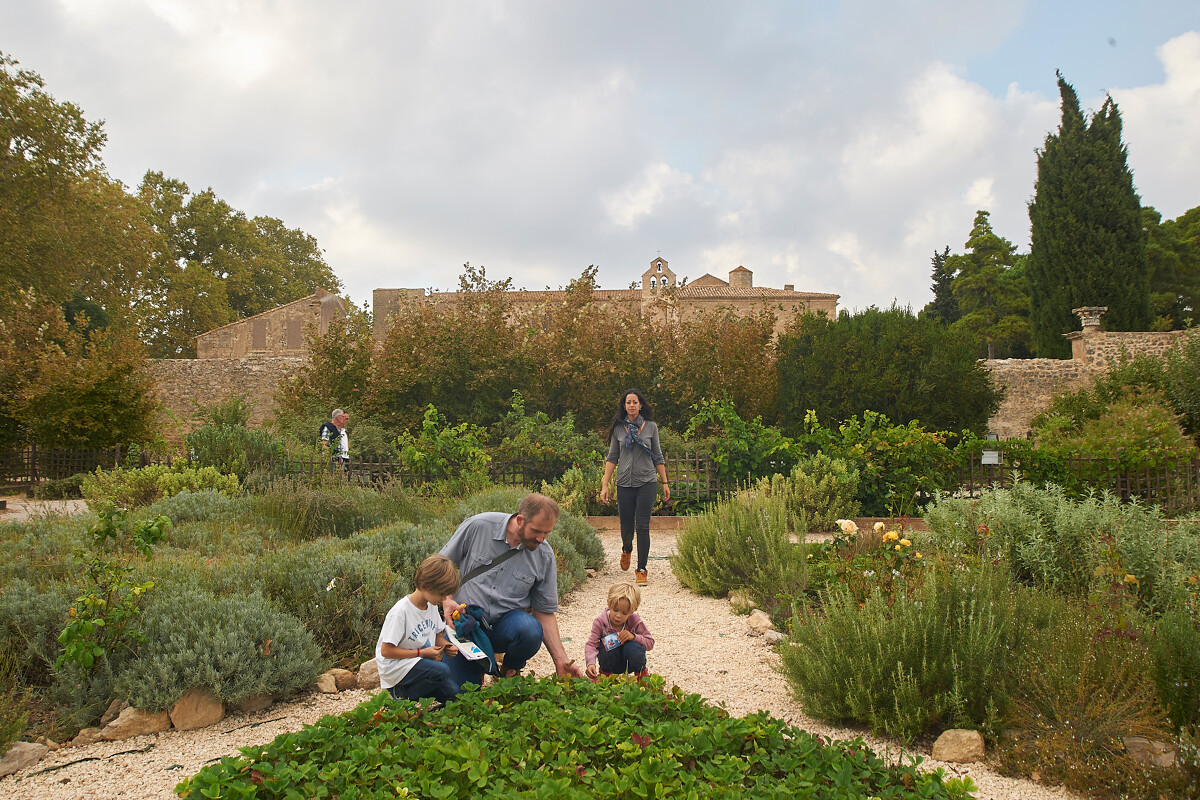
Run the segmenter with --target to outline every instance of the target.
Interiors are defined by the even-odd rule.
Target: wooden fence
[[[1194,512],[1200,508],[1200,458],[1168,457],[1153,465],[1124,466],[1119,459],[1075,457],[1067,460],[1056,479],[1078,493],[1091,488],[1110,491],[1124,500],[1135,499],[1160,506],[1172,513]],[[130,461],[139,466],[170,462],[172,454],[137,452],[133,459],[119,447],[88,451],[44,449],[32,446],[18,451],[0,452],[0,485],[31,490],[40,483],[102,468],[107,470]],[[377,485],[393,480],[416,490],[431,481],[428,475],[406,470],[401,463],[379,459],[353,459],[344,464],[334,464],[324,456],[288,457],[281,461],[256,465],[276,474],[310,478],[340,474],[355,483]],[[983,455],[977,452],[964,459],[940,487],[928,487],[929,495],[937,488],[965,497],[975,497],[991,486],[1010,487],[1019,479],[1039,483],[1046,481],[1045,468],[1028,467],[1000,453],[995,463],[984,463]],[[723,488],[714,464],[706,453],[691,451],[667,455],[666,469],[674,500],[706,502],[715,499]],[[564,459],[553,457],[496,461],[489,464],[489,478],[497,485],[539,487],[542,481],[554,482],[571,466]]]

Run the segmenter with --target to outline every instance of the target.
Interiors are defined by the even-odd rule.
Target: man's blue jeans
[[[422,698],[432,698],[444,704],[454,697],[458,692],[458,685],[452,678],[450,667],[447,663],[421,657],[413,666],[404,678],[396,685],[387,689],[394,699],[405,699],[418,700]]]
[[[492,622],[488,635],[495,652],[505,654],[502,668],[521,670],[542,645],[543,637],[542,626],[534,616],[522,609],[515,609],[505,613]],[[451,679],[457,687],[468,682],[481,685],[483,675],[488,666],[487,660],[470,661],[460,654],[449,660]]]
[[[598,666],[601,672],[605,674],[639,673],[645,670],[647,662],[646,649],[642,644],[632,640],[608,651],[601,649],[597,656]]]

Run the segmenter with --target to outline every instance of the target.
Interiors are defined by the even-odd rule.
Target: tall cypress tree
[[[1049,134],[1038,156],[1038,173],[1034,200],[1028,205],[1031,222],[1031,251],[1029,261],[1032,341],[1039,357],[1068,357],[1071,349],[1062,335],[1080,327],[1070,309],[1082,306],[1109,306],[1103,322],[1107,330],[1147,330],[1151,322],[1145,234],[1142,227],[1140,202],[1127,163],[1127,150],[1121,142],[1121,118],[1115,102],[1109,97],[1088,123],[1083,116],[1076,91],[1058,74],[1063,116],[1057,134]]]
[[[935,298],[925,306],[919,314],[923,317],[930,317],[946,325],[956,322],[961,316],[959,303],[952,290],[952,283],[955,276],[954,270],[947,270],[947,260],[951,254],[948,244],[943,252],[934,251],[931,261],[932,265],[931,277],[933,281],[931,288]]]

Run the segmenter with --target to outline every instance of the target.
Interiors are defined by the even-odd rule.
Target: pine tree
[[[932,265],[931,277],[933,281],[931,287],[935,298],[922,309],[920,316],[930,317],[946,325],[956,322],[961,315],[959,304],[952,291],[952,282],[955,276],[954,271],[946,268],[947,258],[951,255],[948,244],[943,252],[934,251],[931,261]]]
[[[980,210],[976,216],[970,236],[966,243],[967,254],[947,257],[946,270],[956,274],[951,288],[963,314],[954,327],[968,331],[979,341],[987,342],[987,359],[997,358],[997,345],[1002,346],[1001,357],[1011,355],[1028,340],[1029,330],[1028,316],[1029,300],[1021,280],[1012,268],[1016,259],[1016,248],[1010,241],[996,234],[990,225],[989,212]]]
[[[1059,73],[1058,80],[1062,104],[1059,132],[1048,135],[1038,158],[1038,172],[1034,198],[1029,207],[1032,240],[1028,275],[1030,288],[1032,340],[1039,357],[1068,357],[1071,348],[1062,335],[1080,327],[1071,309],[1082,306],[1108,306],[1103,323],[1108,330],[1147,330],[1151,322],[1145,234],[1142,228],[1141,206],[1127,163],[1127,151],[1121,142],[1121,117],[1111,96],[1086,122],[1076,92]]]

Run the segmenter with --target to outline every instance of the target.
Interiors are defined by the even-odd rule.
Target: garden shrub
[[[405,470],[433,479],[458,479],[474,477],[486,478],[488,465],[491,459],[483,444],[485,431],[466,422],[451,426],[431,403],[425,411],[420,435],[414,435],[404,430],[395,443],[400,452],[400,460]]]
[[[51,515],[20,522],[0,523],[0,586],[17,577],[35,577],[40,582],[70,578],[75,571],[72,553],[85,542],[87,526],[96,519],[91,513],[67,517]]]
[[[671,557],[672,568],[682,584],[701,594],[723,597],[734,589],[749,589],[755,600],[769,612],[782,602],[790,602],[791,597],[804,592],[807,578],[807,549],[802,540],[794,545],[790,537],[796,521],[781,497],[747,489],[735,496],[721,499],[703,516],[689,520],[677,537],[677,555]]]
[[[512,392],[511,410],[490,429],[493,440],[499,443],[490,451],[493,463],[515,463],[523,466],[526,484],[535,486],[544,481],[555,481],[567,471],[585,464],[595,464],[603,459],[598,439],[594,434],[576,431],[574,415],[569,412],[554,421],[544,412],[527,413],[524,398],[518,390]]]
[[[6,753],[13,742],[17,741],[25,730],[28,720],[28,714],[26,706],[27,692],[20,687],[16,668],[13,657],[8,652],[0,652],[0,757]]]
[[[402,495],[382,493],[340,482],[324,482],[313,486],[296,480],[279,480],[250,500],[251,511],[262,521],[275,527],[282,541],[299,542],[326,537],[345,538],[358,531],[365,530],[390,521],[397,512],[397,506],[403,504]]]
[[[106,504],[112,504],[124,509],[134,509],[150,505],[160,499],[185,491],[201,491],[209,489],[230,497],[236,497],[242,491],[237,475],[224,475],[212,467],[190,468],[179,461],[171,466],[155,465],[132,469],[98,470],[84,479],[81,491],[89,506],[94,509]]]
[[[62,647],[57,640],[67,616],[67,612],[76,593],[64,582],[45,583],[37,586],[25,578],[16,578],[6,585],[0,593],[0,651],[12,659],[11,664],[23,683],[30,686],[48,686],[53,680],[53,667]]]
[[[399,522],[356,534],[347,541],[349,548],[375,556],[394,573],[396,582],[395,594],[404,594],[412,591],[416,569],[424,558],[439,551],[448,542],[452,531],[442,526],[434,524],[417,525],[409,522]]]
[[[792,469],[789,482],[787,502],[790,510],[800,518],[802,529],[813,531],[831,531],[836,529],[836,519],[857,517],[861,506],[856,498],[859,486],[859,471],[843,458],[832,458],[821,452],[810,456],[802,457]]]
[[[929,574],[913,599],[897,598],[893,604],[878,590],[861,605],[844,585],[836,585],[821,594],[822,611],[794,617],[788,643],[781,651],[783,671],[808,714],[830,722],[852,721],[907,742],[921,734],[951,727],[981,728],[995,732],[1010,692],[1019,681],[1020,657],[1036,636],[1035,622],[1054,613],[1038,606],[1047,602],[1029,591],[1015,593],[1002,570],[963,570]]]
[[[474,493],[458,500],[448,514],[455,527],[467,518],[476,514],[495,511],[515,514],[521,501],[528,492],[522,488],[496,486]]]
[[[889,766],[860,740],[831,742],[759,712],[739,718],[677,688],[667,691],[658,677],[641,682],[609,677],[597,683],[553,678],[502,680],[483,690],[463,693],[435,713],[411,701],[390,701],[385,693],[340,716],[327,716],[303,731],[284,734],[266,745],[244,748],[240,756],[224,758],[181,783],[176,790],[186,800],[208,797],[390,797],[553,798],[557,800],[639,797],[856,798],[878,797],[893,800],[963,798],[976,788],[969,779],[946,778],[942,772],[922,773],[913,765]]]
[[[220,597],[194,588],[160,593],[143,611],[140,629],[147,639],[133,656],[123,664],[114,681],[114,692],[135,707],[152,712],[167,710],[192,687],[205,687],[227,705],[260,693],[280,697],[310,686],[323,668],[321,650],[299,620],[275,608],[258,593]]]
[[[238,424],[207,424],[188,434],[184,439],[192,464],[203,467],[210,466],[225,474],[237,475],[239,479],[244,479],[250,470],[268,464],[282,462],[285,451],[284,440],[272,433],[263,429],[248,428]]]
[[[34,498],[41,500],[77,499],[82,497],[81,490],[82,484],[88,473],[78,473],[67,477],[49,480],[38,485],[34,491]]]
[[[731,402],[727,400],[705,400],[692,408],[693,414],[684,435],[688,438],[705,435],[711,442],[711,458],[716,463],[718,474],[722,481],[736,483],[787,472],[795,462],[797,454],[792,441],[777,430],[764,424],[760,416],[747,421],[741,418]]]
[[[603,544],[592,526],[585,519],[570,513],[562,513],[554,530],[556,541],[563,540],[568,541],[581,558],[584,567],[598,570],[604,567],[606,556]]]
[[[580,516],[607,514],[611,512],[611,507],[600,503],[600,493],[603,475],[601,460],[569,468],[553,483],[542,482],[540,492],[555,500],[564,511]]]
[[[1186,334],[1177,347],[1166,354],[1166,373],[1169,379],[1168,394],[1175,410],[1181,415],[1184,427],[1197,443],[1200,444],[1200,334],[1195,329]]]
[[[1173,551],[1172,541],[1191,558],[1191,540],[1185,527],[1182,537],[1169,536],[1158,509],[1135,503],[1123,503],[1111,494],[1091,495],[1075,502],[1062,489],[1053,485],[1041,490],[1027,483],[1017,483],[1010,489],[986,490],[976,502],[939,497],[926,508],[925,517],[933,544],[947,554],[982,553],[991,558],[1004,558],[1016,580],[1066,594],[1084,595],[1096,587],[1099,567],[1121,568],[1138,580],[1140,602],[1148,608],[1163,608],[1169,602],[1181,575],[1181,565],[1164,556]],[[1200,545],[1194,555],[1200,556]]]
[[[264,593],[284,611],[301,620],[325,653],[336,661],[346,657],[361,658],[372,652],[387,611],[402,594],[396,583],[396,576],[380,558],[372,553],[355,551],[342,541],[322,539],[275,552],[260,558],[255,566]],[[238,572],[236,565],[226,565],[225,571]]]
[[[236,500],[213,489],[205,489],[200,491],[186,490],[157,501],[148,508],[147,513],[152,516],[163,515],[168,517],[176,524],[188,522],[201,522],[228,515],[236,506]]]
[[[1061,782],[1069,789],[1090,793],[1101,787],[1109,795],[1127,797],[1174,796],[1163,773],[1141,767],[1125,753],[1122,737],[1143,736],[1156,741],[1168,741],[1170,730],[1147,674],[1150,659],[1143,638],[1129,629],[1121,629],[1107,608],[1074,603],[1051,630],[1048,645],[1027,654],[1023,680],[1013,693],[1006,724],[1009,730],[999,750],[1003,767],[1023,775],[1038,770],[1046,781]]]
[[[556,527],[547,537],[545,543],[553,549],[556,561],[557,594],[560,599],[577,585],[581,585],[586,579],[587,568],[583,558],[574,547],[570,540],[562,536]]]
[[[1175,731],[1200,723],[1200,630],[1194,617],[1182,608],[1172,608],[1155,621],[1149,647],[1153,657],[1151,671],[1162,707]]]
[[[874,516],[906,516],[915,514],[919,506],[938,488],[947,485],[955,467],[955,453],[947,446],[951,433],[926,430],[914,420],[902,426],[894,424],[885,415],[866,410],[861,416],[848,418],[834,431],[822,426],[812,411],[804,417],[804,432],[795,442],[799,453],[822,453],[844,460],[859,470],[858,497],[863,513]]]

